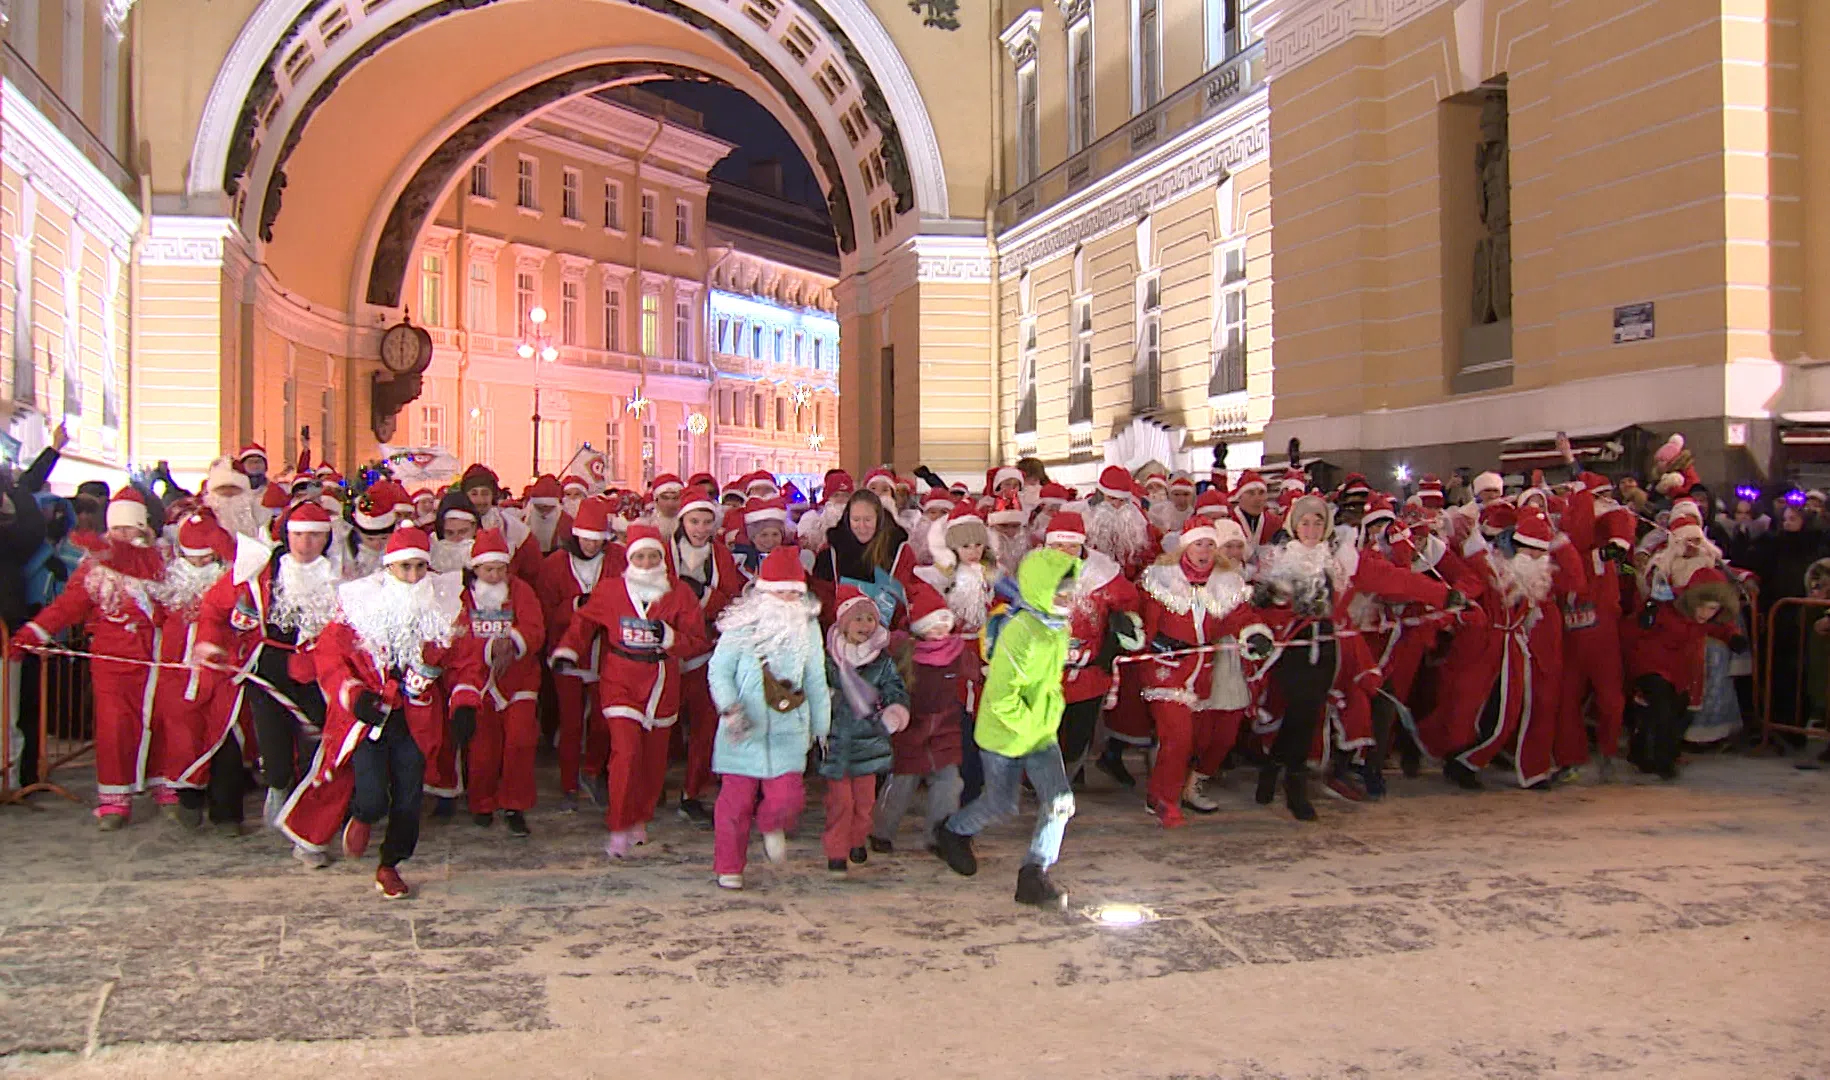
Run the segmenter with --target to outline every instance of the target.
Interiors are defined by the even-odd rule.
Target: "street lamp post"
[[[552,344],[550,335],[543,329],[548,315],[542,306],[535,306],[526,313],[525,322],[529,334],[517,345],[517,355],[524,360],[533,360],[537,357],[542,363],[552,363],[558,358],[558,351]],[[540,376],[541,367],[536,363],[534,370],[534,394],[532,422],[533,436],[532,459],[532,475],[537,478],[540,474],[540,449],[539,442],[541,431],[540,398],[541,393]]]

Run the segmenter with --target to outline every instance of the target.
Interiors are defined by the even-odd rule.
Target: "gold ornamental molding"
[[[1448,0],[1267,0],[1251,12],[1252,27],[1262,33],[1266,42],[1267,78],[1273,78],[1300,66],[1355,37],[1370,36],[1381,37],[1446,3]]]

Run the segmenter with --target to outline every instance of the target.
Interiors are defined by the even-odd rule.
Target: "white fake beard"
[[[526,521],[532,535],[543,553],[550,552],[553,548],[559,520],[557,507],[547,512],[536,507],[531,509]]]
[[[1514,602],[1526,600],[1535,605],[1546,599],[1550,594],[1553,582],[1553,568],[1551,560],[1546,556],[1536,557],[1520,552],[1510,559],[1497,562],[1500,582],[1505,589],[1508,600]]]
[[[576,517],[583,500],[583,496],[565,496],[561,501],[561,505],[566,515],[570,517]]]
[[[1086,518],[1088,546],[1104,553],[1122,565],[1126,565],[1146,550],[1149,542],[1148,523],[1143,514],[1130,503],[1106,500],[1089,508]]]
[[[178,557],[169,564],[164,579],[152,589],[153,596],[161,604],[188,619],[194,618],[202,596],[227,570],[226,565],[218,561],[212,561],[200,566],[193,564],[186,558]]]
[[[336,585],[336,569],[328,558],[322,557],[301,565],[289,555],[283,555],[278,566],[278,595],[274,598],[271,622],[283,628],[296,630],[301,640],[314,637],[337,616],[339,607]]]
[[[975,631],[984,625],[993,593],[993,582],[980,563],[966,564],[962,563],[955,571],[947,593],[948,609],[954,614],[957,627],[969,632]]]
[[[708,582],[712,548],[710,542],[697,548],[683,539],[676,544],[676,563],[679,574],[684,577],[690,577],[697,581]]]
[[[918,565],[932,565],[934,561],[930,535],[931,523],[924,518],[916,524],[916,528],[908,530],[909,540]]]
[[[456,634],[453,620],[438,607],[430,574],[412,585],[384,572],[371,579],[379,586],[345,592],[343,617],[381,671],[405,670],[422,661],[424,647],[429,644],[439,648],[448,645]]]
[[[450,541],[434,537],[428,559],[433,572],[444,573],[461,571],[468,566],[474,538],[461,541]]]
[[[653,603],[669,593],[671,589],[666,566],[662,565],[647,569],[642,569],[631,565],[625,568],[623,575],[631,596],[639,603],[645,606]]]
[[[893,493],[886,494],[878,493],[877,497],[889,516],[893,519],[897,517],[900,512],[900,508],[897,503]]]
[[[479,579],[473,583],[471,590],[475,607],[479,610],[492,611],[499,611],[505,608],[511,587],[507,580],[493,584],[484,582]]]
[[[678,517],[663,517],[656,513],[652,513],[638,518],[638,522],[645,522],[654,526],[663,538],[671,538],[678,529]]]
[[[1337,586],[1333,553],[1326,542],[1311,546],[1292,540],[1279,548],[1264,579],[1281,595],[1289,597],[1293,606],[1309,607],[1326,600],[1331,583]]]
[[[1171,501],[1152,502],[1148,517],[1149,521],[1164,533],[1177,531],[1181,528],[1188,515],[1177,509]]]
[[[764,661],[778,677],[796,679],[804,669],[815,634],[809,632],[819,612],[818,600],[807,594],[786,596],[761,589],[753,589],[731,603],[717,619],[720,647],[735,647]]]
[[[222,528],[233,534],[255,537],[261,533],[265,518],[259,499],[251,492],[225,497],[212,492],[206,492],[203,499],[205,506],[213,512]]]
[[[349,578],[365,577],[381,568],[385,549],[372,549],[359,542],[351,560]]]
[[[997,563],[1003,574],[1014,576],[1021,561],[1028,550],[1027,538],[1020,535],[1015,539],[993,532]]]

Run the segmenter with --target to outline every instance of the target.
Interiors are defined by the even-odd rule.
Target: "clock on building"
[[[433,350],[430,333],[404,319],[401,322],[387,329],[382,338],[379,351],[382,363],[393,375],[422,374],[430,364]]]

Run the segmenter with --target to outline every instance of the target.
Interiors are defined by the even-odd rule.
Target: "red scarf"
[[[1208,568],[1203,570],[1196,569],[1189,559],[1188,554],[1184,553],[1180,560],[1180,566],[1186,578],[1191,585],[1198,587],[1204,586],[1207,582],[1213,571],[1214,564],[1210,564]]]

